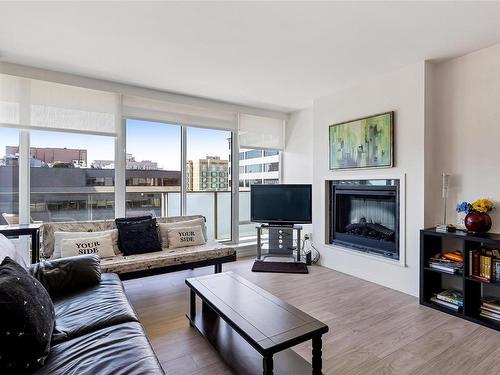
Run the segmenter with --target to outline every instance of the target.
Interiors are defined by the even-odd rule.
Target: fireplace
[[[374,254],[399,261],[399,180],[384,179],[382,180],[344,180],[330,181],[329,198],[330,203],[329,216],[330,243],[338,245],[354,250]]]

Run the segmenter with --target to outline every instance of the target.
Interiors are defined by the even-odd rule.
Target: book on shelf
[[[498,299],[493,298],[489,297],[490,298],[483,298],[481,301],[481,308],[486,308],[493,311],[494,312],[496,312],[500,314],[500,300]]]
[[[463,269],[463,257],[460,252],[456,251],[451,252],[443,253],[435,255],[428,260],[429,268],[439,270],[439,271],[451,274],[462,273]]]
[[[434,303],[438,305],[442,306],[458,311],[463,307],[463,296],[462,292],[457,290],[451,289],[447,289],[435,294],[430,300]]]
[[[488,297],[490,298],[484,298],[481,300],[480,313],[480,317],[488,319],[496,322],[500,322],[500,300],[494,298]]]
[[[436,294],[436,298],[443,301],[462,307],[463,307],[463,295],[461,291],[451,289],[447,289],[449,290],[446,290]]]
[[[485,313],[482,312],[478,315],[480,315],[480,317],[488,319],[496,322],[500,322],[500,318],[498,318],[488,315]]]
[[[434,304],[442,306],[453,310],[458,311],[462,308],[461,307],[452,303],[447,302],[439,299],[436,297],[431,297],[430,301],[434,303]]]
[[[469,251],[469,277],[476,279],[483,282],[500,282],[500,255],[499,250],[493,249],[479,249]]]

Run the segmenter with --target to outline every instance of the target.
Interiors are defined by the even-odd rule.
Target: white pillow
[[[77,238],[65,239],[62,240],[61,253],[62,257],[78,256],[79,255],[95,254],[102,258],[107,258],[115,256],[112,243],[112,238],[110,234],[105,234],[98,237]]]
[[[192,246],[201,245],[206,243],[203,233],[202,227],[198,225],[199,226],[186,227],[168,228],[168,234],[169,248],[175,248]]]
[[[118,229],[114,229],[110,230],[91,232],[54,232],[54,251],[51,257],[53,259],[57,258],[61,258],[61,250],[62,240],[67,239],[90,238],[99,237],[105,234],[110,234],[111,236],[113,249],[115,255],[119,255],[120,251],[118,247]]]
[[[168,230],[172,228],[190,227],[195,226],[201,226],[203,235],[205,242],[208,240],[204,218],[197,218],[199,219],[194,219],[182,221],[167,223],[158,223],[160,234],[162,247],[165,248],[169,247]]]
[[[9,257],[23,267],[28,269],[28,264],[22,255],[19,251],[15,246],[13,242],[4,236],[5,235],[0,234],[0,264],[4,259],[5,257]]]

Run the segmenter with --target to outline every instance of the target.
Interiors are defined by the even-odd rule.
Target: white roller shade
[[[237,114],[233,112],[217,110],[176,103],[165,101],[133,96],[123,96],[123,117],[148,120],[166,123],[196,126],[208,128],[228,130],[237,130]]]
[[[244,114],[239,114],[239,139],[240,147],[245,148],[270,149],[283,150],[284,146],[284,127],[283,120],[273,118]]]
[[[38,128],[42,129],[91,132],[101,134],[115,134],[116,130],[118,103],[119,98],[117,94],[88,89],[55,83],[0,74],[0,124],[25,128]]]

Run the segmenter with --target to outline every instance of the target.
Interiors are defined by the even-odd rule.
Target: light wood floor
[[[319,266],[310,267],[310,275],[255,273],[250,271],[253,260],[245,259],[224,266],[224,270],[232,270],[279,297],[328,324],[330,332],[323,337],[323,369],[326,374],[354,375],[379,374],[500,374],[500,333],[419,305],[416,298]],[[188,277],[213,273],[213,266],[192,271],[186,271],[140,279],[125,282],[126,291],[143,324],[166,373],[175,375],[232,374],[204,338],[193,328],[189,327],[185,314],[188,310],[188,290],[183,280]],[[310,342],[293,348],[310,362]]]

